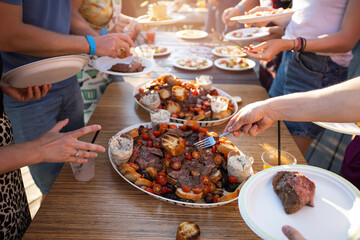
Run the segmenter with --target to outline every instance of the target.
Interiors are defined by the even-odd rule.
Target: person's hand
[[[290,226],[286,225],[285,224],[282,228],[282,231],[286,237],[290,240],[305,240],[305,238],[294,228]]]
[[[259,38],[256,39],[257,42],[262,42],[267,41],[271,39],[282,39],[280,38],[284,35],[285,29],[283,27],[277,26],[272,26],[270,27],[265,27],[264,30],[265,31],[269,32],[269,34],[270,35]]]
[[[261,43],[255,46],[251,45],[249,47],[245,48],[244,53],[253,58],[258,59],[264,60],[268,61],[272,59],[279,53],[286,50],[290,50],[293,48],[293,44],[294,44],[293,40],[277,39],[271,39],[271,40]]]
[[[124,49],[126,57],[130,55],[130,47],[134,47],[134,44],[132,40],[128,35],[116,33],[110,33],[112,34],[107,34],[103,36],[99,36],[95,37],[94,38],[96,45],[96,50],[95,54],[99,56],[109,56],[115,58],[119,56],[122,56],[122,49]]]
[[[51,88],[51,84],[45,84],[41,86],[35,86],[24,88],[16,88],[9,86],[2,86],[1,88],[3,92],[12,98],[20,102],[25,102],[31,100],[37,100],[41,98],[46,96],[48,92]]]
[[[259,101],[261,102],[256,102],[248,105],[242,108],[238,113],[234,115],[228,123],[224,130],[224,133],[228,131],[233,133],[237,138],[241,133],[248,134],[251,136],[256,136],[265,130],[270,127],[274,120],[269,117],[266,113],[266,105],[265,101]],[[242,131],[240,128],[244,125]]]
[[[44,162],[66,162],[83,163],[87,162],[87,158],[93,158],[97,157],[97,153],[92,151],[105,152],[105,148],[99,145],[83,142],[78,140],[78,138],[84,135],[101,129],[101,125],[93,125],[84,127],[77,130],[65,133],[60,133],[60,130],[70,121],[67,119],[64,120],[60,121],[51,129],[47,132],[42,135],[37,139],[33,141],[35,146],[39,147],[39,151],[41,155],[40,159]],[[78,154],[76,158],[75,156],[76,152]]]
[[[236,21],[231,21],[230,18],[233,18],[231,17],[242,15],[243,13],[241,9],[237,7],[233,7],[225,9],[222,15],[222,19],[223,23],[228,25],[229,26],[234,26],[236,23]]]
[[[118,21],[113,28],[109,33],[124,33],[124,28],[134,19],[123,15],[119,17]]]
[[[270,8],[266,7],[257,6],[247,12],[246,14],[253,14],[260,11],[268,11],[269,9]],[[249,24],[245,24],[245,27],[263,27],[267,25],[267,24],[271,22],[268,21],[266,22],[260,22]]]

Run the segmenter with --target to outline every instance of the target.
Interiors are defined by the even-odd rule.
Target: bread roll
[[[198,225],[196,223],[192,222],[184,222],[179,225],[176,236],[176,240],[199,240],[200,238],[200,229]]]
[[[198,201],[202,199],[203,197],[203,192],[201,192],[197,194],[196,194],[192,191],[188,192],[184,192],[181,188],[177,188],[175,194],[179,197],[185,199],[193,200],[194,201]]]
[[[173,156],[177,156],[183,153],[185,146],[184,140],[180,137],[177,136],[173,134],[165,134],[162,139],[162,144],[166,151]]]

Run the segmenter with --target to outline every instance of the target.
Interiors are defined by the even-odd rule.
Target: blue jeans
[[[66,132],[80,128],[84,126],[83,109],[83,102],[79,85],[75,76],[72,78],[53,84],[51,89],[45,97],[39,100],[20,103],[4,94],[4,102],[5,110],[9,117],[14,131],[15,142],[20,143],[33,140],[49,130],[59,121],[69,117],[69,123],[61,131]],[[40,163],[29,166],[30,171],[35,182],[43,194],[46,194],[50,189],[64,163]]]
[[[324,56],[309,52],[301,52],[303,53],[287,51],[283,53],[283,57],[276,76],[269,92],[270,97],[274,97],[289,94],[289,93],[302,92],[322,88],[345,81],[347,78],[347,68],[339,65],[331,60],[330,56]],[[285,123],[291,133],[291,134],[312,139],[315,137],[324,129],[310,122],[293,122],[285,121]]]

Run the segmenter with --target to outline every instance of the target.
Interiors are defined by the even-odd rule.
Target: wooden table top
[[[228,83],[241,84],[254,84],[261,85],[254,70],[259,67],[257,62],[255,68],[244,71],[236,71],[238,72],[224,70],[217,68],[214,64],[211,68],[199,71],[184,70],[173,66],[172,63],[174,59],[179,57],[198,56],[205,57],[214,60],[218,58],[211,53],[213,48],[225,44],[219,41],[214,34],[209,34],[206,38],[194,40],[186,40],[177,38],[175,32],[156,32],[155,45],[167,47],[171,51],[170,55],[159,57],[155,57],[156,66],[152,74],[147,76],[150,79],[161,76],[165,74],[173,74],[182,79],[191,80],[195,80],[195,77],[203,74],[208,75],[213,75],[213,83],[223,83],[230,84]],[[125,79],[129,79],[144,78],[144,74],[139,76],[129,77],[125,77]],[[134,43],[138,45],[144,40],[139,36],[139,42]]]
[[[113,168],[109,161],[107,153],[102,153],[96,160],[96,175],[90,182],[79,182],[74,179],[69,163],[65,165],[26,233],[23,239],[157,239],[175,239],[176,232],[179,224],[185,221],[195,221],[201,229],[201,239],[259,239],[246,224],[240,214],[237,200],[223,206],[209,209],[197,209],[178,206],[160,201],[136,189],[121,178]],[[96,142],[107,148],[109,138],[125,127],[138,123],[150,121],[149,113],[137,105],[132,96],[133,86],[128,83],[112,83],[107,88],[88,124],[102,124],[102,129]],[[255,172],[262,171],[261,153],[269,149],[277,148],[277,124],[273,124],[271,128],[256,137],[251,137],[242,135],[237,138],[233,136],[229,137],[239,149],[255,157],[253,168]],[[262,87],[253,85],[224,84],[226,85],[215,85],[230,94],[241,96],[243,100],[242,106],[258,100],[266,99],[268,95]],[[282,122],[281,137],[283,150],[290,152],[297,158],[299,164],[307,164],[304,159],[283,123]],[[209,128],[218,132],[222,132],[225,125]],[[93,136],[88,135],[83,139],[90,142]]]

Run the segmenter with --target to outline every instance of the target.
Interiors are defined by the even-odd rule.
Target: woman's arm
[[[304,51],[313,52],[323,52],[342,53],[350,51],[356,44],[360,37],[360,15],[357,10],[360,9],[360,1],[356,0],[349,0],[341,26],[340,31],[330,34],[322,35],[318,37],[310,39],[306,39],[307,42]],[[282,51],[287,51],[291,50],[299,44],[296,39],[291,40],[283,39],[274,39],[262,43],[256,46],[252,46],[251,50],[244,51],[248,56],[258,59],[269,60]]]
[[[101,34],[100,33],[90,27],[87,21],[83,18],[79,12],[79,9],[81,5],[82,1],[83,0],[72,0],[71,2],[72,6],[71,11],[71,27],[70,31],[72,34],[79,35],[85,35],[98,36]]]
[[[101,126],[97,125],[92,125],[67,133],[60,133],[59,131],[70,121],[67,119],[57,123],[53,128],[35,140],[29,142],[23,143],[0,147],[0,174],[2,174],[21,167],[43,162],[70,162],[83,163],[87,162],[86,158],[92,158],[97,157],[97,153],[88,151],[104,152],[106,150],[102,146],[79,141],[78,138],[84,135],[101,129]],[[78,157],[73,156],[78,151]]]
[[[270,127],[273,122],[278,120],[297,121],[303,121],[308,122],[313,121],[336,122],[355,122],[360,121],[360,112],[359,108],[360,98],[360,76],[351,80],[325,88],[307,92],[295,93],[268,99],[264,101],[256,102],[248,105],[241,109],[229,122],[224,131],[229,131],[234,132],[238,131],[243,124],[246,124],[243,131],[245,134],[249,134],[255,136]],[[234,134],[239,135],[240,131]],[[252,123],[258,123],[253,126]]]

